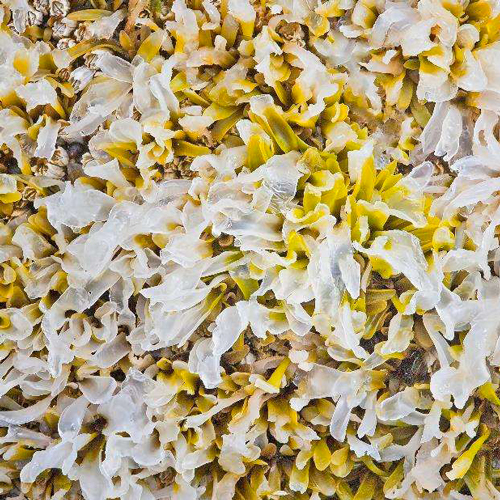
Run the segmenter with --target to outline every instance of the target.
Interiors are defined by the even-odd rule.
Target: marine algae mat
[[[500,500],[500,1],[494,0],[0,0],[0,498],[15,500]]]

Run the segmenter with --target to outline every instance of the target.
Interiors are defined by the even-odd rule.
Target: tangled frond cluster
[[[263,500],[500,499],[500,242],[500,34],[500,3],[487,0],[129,0],[0,0],[0,497],[21,500]]]

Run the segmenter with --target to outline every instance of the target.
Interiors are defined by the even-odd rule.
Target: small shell
[[[64,178],[66,174],[65,170],[59,166],[51,163],[47,163],[42,165],[35,170],[35,176],[43,176],[52,178],[60,180]]]
[[[69,80],[71,76],[71,68],[61,68],[56,71],[56,74],[61,81],[69,81]]]
[[[64,50],[65,50],[76,45],[76,41],[71,38],[61,38],[57,43],[57,49]]]
[[[76,29],[73,34],[74,39],[78,42],[82,41],[83,40],[91,38],[91,34],[88,28],[88,23],[80,23],[78,27]]]
[[[234,241],[234,236],[224,234],[220,236],[218,240],[220,246],[223,247],[227,247],[232,245]]]
[[[62,167],[66,167],[67,166],[69,162],[69,158],[68,154],[65,149],[61,147],[57,147],[50,161],[50,163],[56,166]]]
[[[34,9],[44,15],[48,15],[49,11],[49,0],[33,0],[33,5]]]
[[[69,37],[74,30],[77,26],[76,22],[66,18],[58,19],[54,22],[52,28],[52,35],[55,39],[59,39]]]
[[[65,17],[69,12],[70,8],[70,4],[69,0],[51,0],[49,6],[49,11],[52,16]]]
[[[35,10],[32,9],[27,12],[26,17],[27,25],[30,26],[38,26],[42,23],[43,19],[44,16],[43,16],[42,12]]]
[[[84,62],[87,67],[92,70],[97,70],[99,69],[97,65],[98,63],[100,53],[89,52],[91,53],[88,53],[83,56]]]
[[[22,200],[27,201],[32,201],[36,198],[37,194],[37,193],[36,189],[29,187],[25,187],[25,188],[22,193]]]

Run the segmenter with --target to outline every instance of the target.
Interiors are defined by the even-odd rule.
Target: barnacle
[[[500,363],[499,137],[498,70],[500,8],[493,0],[450,1],[298,0],[210,0],[136,1],[0,0],[0,496],[21,499],[150,500],[369,499],[500,499],[498,447]]]

